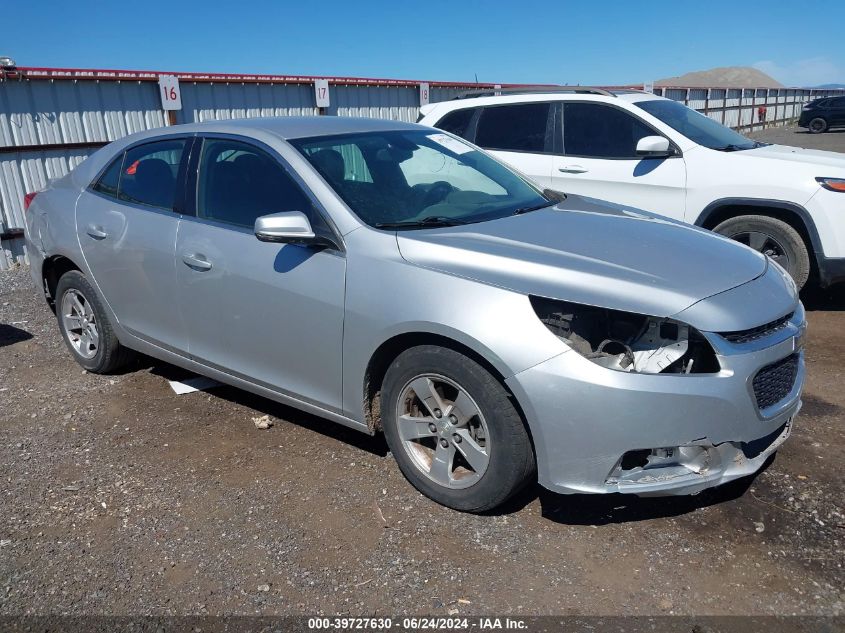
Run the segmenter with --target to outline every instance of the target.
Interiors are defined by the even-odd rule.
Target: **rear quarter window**
[[[478,108],[466,108],[449,112],[436,123],[435,127],[469,140],[469,126],[473,116]]]
[[[117,197],[121,170],[124,154],[122,153],[115,158],[102,174],[100,178],[94,184],[92,189],[97,192],[110,197]]]

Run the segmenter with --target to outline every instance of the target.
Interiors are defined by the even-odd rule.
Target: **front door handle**
[[[559,168],[559,172],[575,174],[587,173],[589,170],[579,165],[567,165]]]
[[[194,253],[184,253],[182,256],[182,261],[188,266],[196,270],[205,271],[212,269],[212,263],[207,260],[203,255]]]
[[[101,240],[108,237],[108,233],[103,230],[101,226],[92,224],[89,224],[86,229],[86,233],[91,237],[98,240]]]

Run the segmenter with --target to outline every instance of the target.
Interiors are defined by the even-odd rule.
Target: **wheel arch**
[[[694,224],[705,229],[712,230],[720,223],[731,218],[749,214],[750,209],[757,215],[765,215],[785,222],[794,228],[801,236],[811,253],[811,260],[816,270],[824,257],[824,253],[819,235],[814,222],[808,211],[800,205],[788,201],[746,198],[725,198],[710,203],[699,215]]]
[[[83,272],[82,268],[78,265],[70,258],[64,255],[58,254],[46,258],[42,264],[41,273],[45,297],[51,307],[55,310],[55,292],[59,279],[67,272],[74,270]]]
[[[443,334],[421,331],[414,331],[397,334],[386,340],[375,350],[368,361],[364,377],[363,392],[363,401],[364,417],[369,429],[373,432],[381,429],[380,406],[379,398],[383,382],[389,367],[398,356],[407,349],[421,345],[436,345],[450,349],[466,356],[479,364],[498,380],[509,396],[514,406],[521,417],[531,440],[532,448],[535,452],[533,437],[528,419],[518,399],[506,382],[506,375],[483,354],[465,343]]]

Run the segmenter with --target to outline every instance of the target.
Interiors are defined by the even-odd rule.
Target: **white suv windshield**
[[[750,149],[760,146],[760,144],[747,138],[704,115],[675,101],[659,99],[636,102],[635,105],[650,114],[696,143],[714,150],[731,151]]]
[[[484,153],[447,134],[424,130],[361,133],[290,140],[363,222],[379,228],[420,228],[424,226],[460,224],[488,220],[549,205],[553,203],[519,176]]]

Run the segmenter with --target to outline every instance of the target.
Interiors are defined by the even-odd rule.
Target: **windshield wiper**
[[[757,147],[757,145],[753,144],[750,146],[744,146],[736,144],[729,144],[724,146],[713,148],[718,151],[723,151],[727,152],[740,151],[750,149]]]
[[[467,224],[467,222],[459,219],[442,216],[429,216],[420,220],[416,220],[396,222],[377,223],[373,226],[380,229],[423,228],[427,228],[446,227]]]
[[[542,209],[556,204],[560,201],[550,200],[552,201],[547,200],[547,201],[537,205],[526,207],[517,208],[512,215],[519,215]]]

